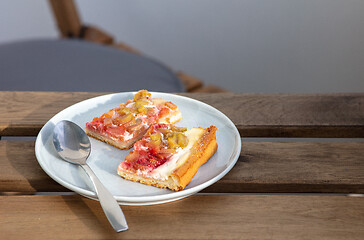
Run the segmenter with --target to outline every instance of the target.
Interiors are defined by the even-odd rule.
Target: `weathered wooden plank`
[[[270,142],[244,142],[239,160],[232,170],[220,181],[206,189],[207,192],[300,192],[333,193],[364,193],[364,142],[334,142],[330,143],[326,142],[292,142],[288,143]]]
[[[0,196],[0,233],[8,239],[152,239],[331,239],[362,239],[364,232],[364,199],[359,197],[329,196],[265,196],[243,195],[196,195],[179,201],[166,204],[150,206],[122,206],[125,215],[129,226],[129,230],[121,233],[115,233],[109,224],[98,202],[78,196]]]
[[[83,100],[105,94],[106,93],[96,93],[52,92],[0,92],[0,135],[5,136],[36,136],[44,124],[53,116],[65,108]]]
[[[332,94],[247,94],[225,93],[218,93],[216,94],[187,94],[185,95],[209,104],[223,112],[234,122],[242,137],[345,137],[364,137],[364,93]]]
[[[41,168],[36,159],[34,149],[34,141],[0,141],[0,192],[26,192],[30,193],[39,192],[46,192],[69,191],[69,190],[52,180]]]
[[[240,158],[232,170],[222,179],[208,188],[203,192],[226,192],[230,193],[259,192],[287,192],[291,193],[304,192],[331,193],[364,193],[364,143],[345,142],[337,143],[284,143],[244,142]],[[34,141],[0,141],[0,192],[50,192],[67,190],[52,180],[44,173],[35,159],[34,150]]]
[[[223,93],[184,93],[183,95],[200,100],[215,107],[227,115],[235,124],[243,137],[360,137],[364,137],[364,94],[355,93],[341,94],[245,94]],[[44,124],[55,114],[67,107],[82,100],[101,95],[104,93],[38,92],[0,92],[0,135],[4,136],[15,135],[36,135]]]

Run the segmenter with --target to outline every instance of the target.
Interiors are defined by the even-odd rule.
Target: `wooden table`
[[[234,122],[243,138],[241,155],[235,167],[222,179],[198,194],[172,203],[150,206],[122,206],[129,225],[129,231],[116,234],[110,226],[98,202],[73,194],[46,175],[38,164],[34,154],[34,140],[24,141],[8,140],[4,137],[0,142],[0,239],[217,239],[363,239],[364,233],[364,177],[364,142],[360,138],[364,138],[364,94],[235,94],[229,93],[201,94],[182,94],[212,105],[224,113]],[[104,94],[102,93],[6,92],[0,92],[0,136],[7,136],[35,136],[46,122],[55,114],[66,107],[82,100]],[[331,142],[330,138],[345,138]],[[306,138],[321,138],[314,141]],[[284,138],[294,138],[291,142]]]

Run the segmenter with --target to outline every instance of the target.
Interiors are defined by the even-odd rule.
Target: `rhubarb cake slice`
[[[181,113],[177,106],[171,102],[158,98],[152,98],[150,93],[146,90],[139,90],[134,96],[134,98],[122,103],[117,107],[110,110],[99,117],[95,117],[91,122],[86,123],[85,131],[89,136],[105,142],[120,149],[128,149],[132,147],[134,143],[142,138],[152,124],[159,123],[164,123],[173,124],[181,119]]]
[[[213,156],[217,149],[216,134],[217,129],[214,125],[207,128],[193,128],[189,130],[169,124],[154,124],[149,129],[142,139],[136,142],[133,149],[123,162],[119,163],[118,174],[122,177],[126,179],[162,188],[168,188],[177,191],[184,189],[190,182],[200,166],[209,160]]]

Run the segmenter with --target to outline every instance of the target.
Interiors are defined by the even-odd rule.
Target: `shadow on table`
[[[95,233],[102,235],[106,239],[110,238],[116,234],[107,219],[101,207],[97,201],[87,199],[81,196],[71,196],[73,197],[66,196],[62,196],[62,199],[72,212],[78,219],[88,230],[89,234]],[[73,231],[77,233],[77,230]],[[72,228],[72,226],[69,227]]]

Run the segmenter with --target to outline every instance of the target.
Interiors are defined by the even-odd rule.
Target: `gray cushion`
[[[18,42],[0,45],[0,90],[29,91],[80,91],[113,92],[133,91],[141,89],[146,89],[151,91],[172,92],[180,92],[184,91],[184,87],[174,73],[162,64],[154,60],[109,47],[78,40],[34,40],[28,41]]]

